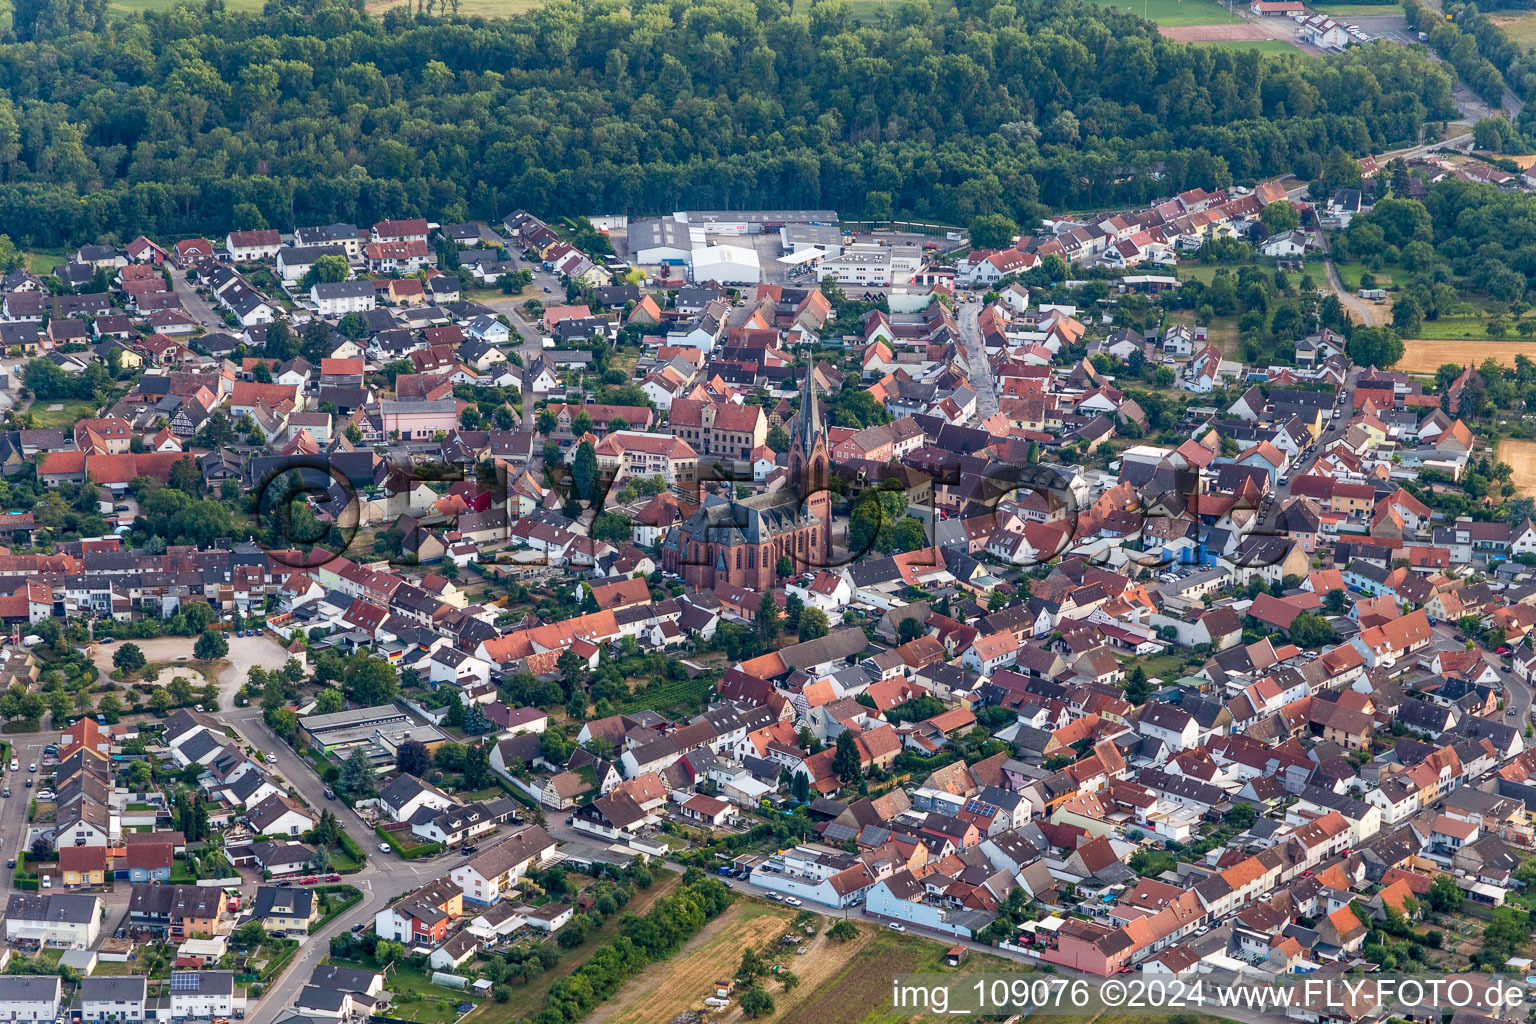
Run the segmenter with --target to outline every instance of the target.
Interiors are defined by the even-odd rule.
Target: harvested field
[[[1273,39],[1272,33],[1263,26],[1253,23],[1242,22],[1235,24],[1188,25],[1164,25],[1159,28],[1160,34],[1173,40],[1187,42],[1206,42],[1251,41]]]
[[[1516,354],[1522,354],[1536,360],[1536,342],[1515,341],[1404,339],[1404,358],[1392,368],[1397,370],[1418,373],[1434,373],[1441,364],[1458,363],[1462,365],[1476,365],[1488,358],[1495,358],[1502,366],[1513,367]]]
[[[945,966],[943,945],[932,940],[875,929],[869,935],[862,928],[860,939],[845,945],[861,944],[856,957],[844,954],[834,945],[827,951],[836,962],[834,969],[818,976],[826,979],[819,984],[803,984],[794,994],[800,1000],[790,1003],[780,999],[783,1015],[774,1024],[936,1024],[940,1021],[954,1021],[954,1016],[916,1014],[912,1008],[895,1009],[891,1005],[892,977],[902,974],[969,974],[1007,975],[1036,972],[1021,964],[973,951],[958,969]]]
[[[656,1024],[669,1021],[684,1011],[702,1007],[703,998],[714,995],[714,980],[732,978],[741,962],[742,951],[750,946],[760,948],[790,930],[793,914],[783,909],[739,899],[726,913],[709,924],[669,960],[652,965],[633,978],[589,1018],[588,1024]],[[744,1019],[735,1003],[717,1019],[723,1023]],[[764,986],[778,999],[784,998],[778,984],[770,981]],[[828,950],[835,958],[839,947],[831,943]],[[789,962],[807,960],[789,953]],[[788,963],[800,973],[801,963]]]
[[[1497,446],[1497,458],[1511,467],[1513,471],[1512,480],[1518,495],[1526,497],[1536,497],[1536,441],[1520,440],[1501,440]]]

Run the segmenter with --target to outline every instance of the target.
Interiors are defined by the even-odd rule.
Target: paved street
[[[224,325],[222,315],[196,291],[194,284],[188,280],[185,270],[172,267],[170,271],[174,291],[186,312],[195,319],[215,330],[223,329]]]
[[[5,772],[4,784],[11,786],[11,797],[0,799],[0,850],[6,860],[17,857],[25,847],[28,832],[27,813],[29,798],[36,790],[25,788],[25,779],[30,776],[26,769],[30,763],[41,763],[43,748],[58,738],[56,733],[41,732],[34,734],[20,734],[8,737],[12,744],[12,757],[20,762],[20,771],[16,773]],[[13,887],[11,870],[6,870],[3,875],[3,890],[8,894]]]
[[[957,310],[957,317],[963,341],[971,381],[977,392],[977,409],[975,419],[980,422],[998,411],[998,402],[994,380],[984,342],[980,334],[978,320],[983,305],[975,299],[962,303]]]
[[[364,900],[336,918],[320,932],[306,939],[299,955],[246,1017],[253,1024],[269,1024],[281,1010],[290,1007],[314,968],[328,952],[330,939],[359,923],[370,923],[390,899],[442,875],[467,859],[457,853],[419,861],[404,861],[393,853],[385,854],[378,851],[379,838],[357,813],[343,803],[324,798],[325,785],[310,765],[264,725],[260,708],[252,707],[221,713],[218,718],[236,727],[248,742],[264,754],[270,752],[278,759],[272,769],[287,787],[315,809],[331,809],[346,832],[368,853],[368,862],[363,871],[345,878],[364,892]]]

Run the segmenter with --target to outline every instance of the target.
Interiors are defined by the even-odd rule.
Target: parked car
[[[34,762],[29,764],[28,771],[30,773],[36,773],[38,769],[38,765]]]
[[[0,792],[0,797],[9,798],[11,795],[11,789],[7,784]]]
[[[36,794],[39,801],[44,802],[50,802],[56,800],[56,795],[53,790],[43,789]]]
[[[378,851],[382,853],[387,853],[391,852],[392,848],[387,842],[382,842],[378,844]]]
[[[888,929],[897,932],[903,932],[907,929],[902,924],[895,922],[888,923]]]
[[[16,772],[20,770],[20,763],[18,759],[12,758],[9,763],[9,770],[12,772]]]
[[[785,897],[784,902],[788,905],[797,907],[802,905],[802,901],[797,898],[792,896]]]
[[[309,876],[300,880],[300,884],[305,885],[313,885],[318,883],[318,878],[314,876]]]
[[[325,881],[329,883],[337,883],[343,880],[341,875],[337,874],[333,874],[326,877]]]
[[[276,887],[291,887],[293,884],[292,880],[284,879],[276,882]]]
[[[15,858],[11,858],[8,860],[7,867],[10,868],[15,868],[17,863]]]

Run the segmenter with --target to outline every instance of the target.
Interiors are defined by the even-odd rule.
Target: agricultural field
[[[934,940],[894,934],[884,929],[874,929],[871,936],[862,928],[858,957],[843,956],[837,969],[814,986],[802,971],[803,983],[794,995],[798,997],[792,1004],[780,1003],[785,1008],[779,1020],[783,1024],[889,1024],[954,1020],[953,1016],[915,1015],[911,1009],[896,1010],[889,1006],[892,976],[897,974],[968,973],[1005,974],[1034,972],[1016,963],[973,951],[958,969],[944,965],[944,946]],[[842,956],[835,947],[830,951],[836,956]]]
[[[1536,441],[1507,439],[1498,442],[1496,452],[1498,460],[1510,466],[1513,471],[1512,479],[1518,495],[1526,497],[1536,497]]]
[[[670,959],[650,966],[633,978],[589,1018],[588,1024],[663,1024],[687,1010],[701,1008],[703,999],[714,994],[714,980],[731,978],[740,964],[742,951],[750,946],[760,948],[788,931],[794,916],[788,909],[749,900],[738,900],[732,907],[685,944],[682,950]],[[734,1007],[719,1020],[723,1023],[742,1019],[738,1008]],[[779,986],[770,982],[766,987],[778,997]],[[833,943],[828,959],[837,959],[837,948]],[[807,959],[790,954],[791,961]],[[793,965],[799,974],[800,964]]]
[[[580,949],[567,954],[550,970],[528,983],[514,987],[512,998],[505,1004],[489,1001],[482,1003],[464,1020],[464,1024],[496,1024],[535,1016],[543,1006],[548,990],[558,981],[567,977],[586,961]],[[659,868],[653,872],[655,881],[649,889],[637,893],[624,909],[624,914],[644,915],[659,898],[672,894],[681,880],[681,875],[673,871]],[[592,932],[582,949],[595,949],[607,943],[617,936],[622,914],[614,914],[604,921],[602,927]]]
[[[776,1012],[766,1020],[774,1024],[887,1024],[941,1020],[915,1016],[908,1009],[896,1014],[889,1006],[891,981],[894,974],[949,972],[943,961],[945,946],[933,940],[895,934],[877,925],[858,922],[858,937],[838,944],[825,936],[831,921],[817,919],[817,935],[805,941],[805,956],[788,951],[776,961],[796,973],[800,983],[788,994],[769,974],[762,985],[776,999]],[[700,1008],[704,997],[712,993],[713,981],[733,978],[745,947],[761,949],[792,929],[793,914],[786,908],[743,899],[687,944],[675,958],[652,966],[635,978],[591,1017],[591,1024],[651,1024],[668,1021],[686,1010]],[[1017,964],[974,951],[957,972],[1007,973],[1022,970]],[[743,1024],[745,1018],[734,1004],[713,1018],[719,1024]]]
[[[1092,0],[1102,6],[1111,7],[1141,16],[1161,26],[1187,26],[1225,24],[1240,20],[1235,18],[1223,7],[1211,0],[1145,0],[1141,3],[1131,0]]]
[[[1514,341],[1419,339],[1404,339],[1404,357],[1392,369],[1409,372],[1432,374],[1444,363],[1457,363],[1463,365],[1476,365],[1491,357],[1504,366],[1513,367],[1516,354],[1523,354],[1536,360],[1536,342]]]

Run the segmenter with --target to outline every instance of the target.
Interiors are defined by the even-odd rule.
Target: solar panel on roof
[[[198,975],[194,972],[173,972],[171,979],[171,992],[179,992],[198,991],[200,986]]]

